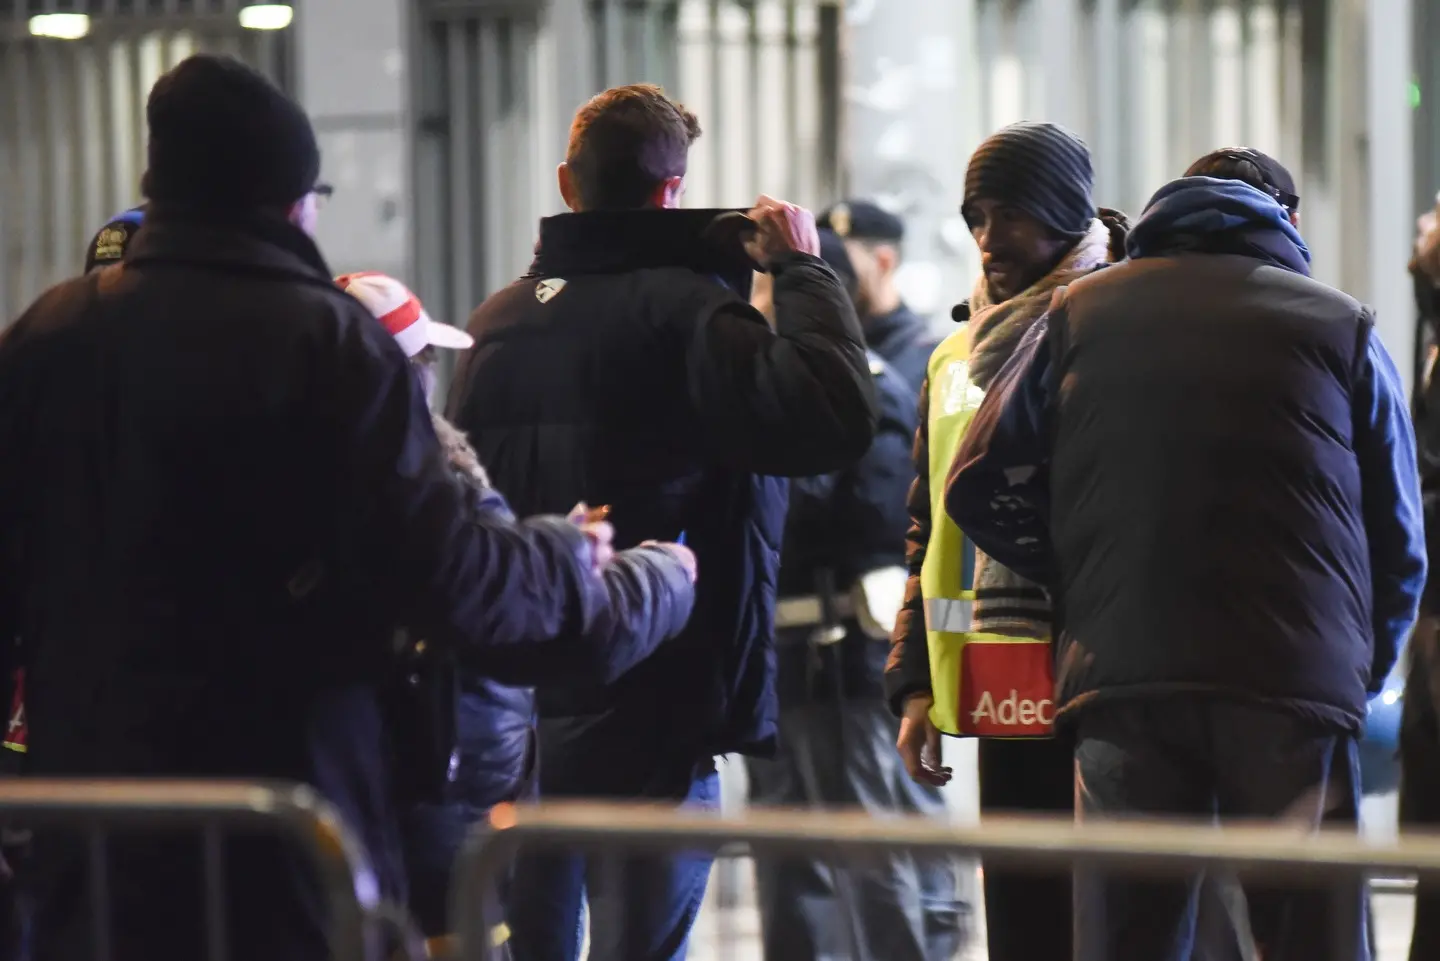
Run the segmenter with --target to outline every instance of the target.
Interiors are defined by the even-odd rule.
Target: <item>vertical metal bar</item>
[[[843,103],[844,81],[841,53],[842,33],[842,11],[839,5],[827,3],[819,5],[818,60],[819,86],[821,93],[821,108],[819,134],[820,190],[822,196],[838,196],[844,193],[842,147],[843,137]]]
[[[223,835],[218,823],[210,822],[203,827],[202,838],[203,879],[206,910],[207,961],[228,961],[229,944],[226,888],[223,855]]]
[[[73,67],[77,93],[76,152],[81,174],[81,187],[79,210],[79,222],[84,241],[111,212],[105,210],[104,143],[105,129],[101,112],[102,95],[96,56],[103,51],[92,43],[77,48]]]
[[[75,186],[75,145],[68,135],[72,119],[72,105],[66,94],[72,87],[73,69],[62,70],[58,62],[63,57],[68,58],[68,52],[54,44],[40,45],[46,119],[45,149],[48,155],[44,167],[47,175],[42,195],[48,209],[47,254],[42,284],[47,287],[73,272],[72,265],[77,263],[80,244],[73,241]]]
[[[709,80],[710,86],[707,119],[716,128],[709,138],[711,196],[706,201],[710,207],[726,202],[721,200],[726,182],[725,169],[725,142],[730,133],[723,128],[722,121],[724,104],[723,83],[723,64],[721,30],[721,0],[710,0],[708,7],[708,21],[706,30]]]
[[[638,79],[645,82],[653,82],[665,88],[665,81],[662,74],[658,19],[660,15],[659,8],[649,0],[638,0],[635,10],[638,20],[639,34]],[[673,96],[675,91],[666,91]]]
[[[449,156],[448,182],[450,201],[449,210],[450,289],[449,296],[450,316],[460,316],[459,312],[472,306],[472,273],[474,268],[473,195],[472,147],[474,143],[472,87],[470,81],[472,75],[469,37],[472,21],[450,21],[445,24],[446,37]]]
[[[480,272],[479,282],[470,302],[462,305],[454,317],[464,317],[486,293],[511,279],[505,276],[503,238],[514,195],[508,187],[504,162],[514,151],[513,134],[502,115],[502,98],[507,86],[508,60],[504,34],[505,20],[487,17],[478,21],[478,66],[482,72],[478,90],[478,118],[471,154],[479,167],[480,195],[472,202],[481,243],[481,258],[477,262]]]
[[[658,9],[660,36],[660,59],[661,83],[668,91],[675,92],[679,86],[679,34],[680,4],[679,0],[662,0]]]
[[[150,86],[145,77],[142,60],[142,41],[137,37],[130,36],[119,42],[123,43],[128,53],[129,84],[118,89],[130,91],[127,116],[128,127],[118,148],[128,153],[130,160],[126,165],[131,174],[130,182],[124,185],[126,192],[133,193],[138,189],[140,179],[148,166],[146,155],[147,129],[145,111]]]
[[[17,285],[21,303],[28,303],[39,294],[39,268],[36,258],[36,244],[30,239],[41,236],[41,195],[36,151],[40,140],[36,120],[36,98],[31,78],[34,67],[30,53],[35,44],[23,41],[9,55],[11,70],[11,88],[16,94],[15,100],[17,111],[16,139],[22,210],[19,255],[20,272]]]
[[[744,193],[744,202],[766,187],[761,182],[763,144],[763,123],[759,18],[760,12],[756,3],[745,10],[748,28],[745,35],[747,47],[747,66],[749,103],[746,110],[748,150],[747,155],[749,188]],[[734,202],[741,202],[739,197]]]
[[[1093,17],[1097,82],[1091,148],[1096,154],[1097,200],[1107,206],[1119,206],[1124,203],[1120,194],[1126,173],[1122,168],[1124,154],[1121,109],[1123,83],[1120,72],[1123,68],[1121,52],[1121,29],[1118,0],[1097,0]]]
[[[505,108],[512,127],[511,146],[507,167],[517,179],[509,191],[511,198],[511,214],[500,239],[504,268],[500,282],[505,284],[529,265],[531,232],[543,210],[536,202],[548,156],[537,149],[542,126],[541,86],[538,82],[539,33],[535,19],[527,15],[517,15],[510,25],[512,82]]]
[[[88,833],[89,890],[92,901],[92,961],[111,961],[113,956],[112,925],[107,840],[104,828],[94,823]]]
[[[623,17],[624,13],[620,0],[595,0],[600,4],[602,13],[603,61],[605,84],[606,88],[622,85],[628,81],[627,73],[628,69]]]
[[[1047,119],[1066,125],[1075,125],[1075,113],[1072,89],[1076,80],[1073,58],[1076,41],[1076,0],[1031,0],[1026,6],[1027,19],[1035,22],[1035,29],[1023,29],[1018,39],[1028,44],[1033,38],[1039,39],[1036,51],[1043,83],[1031,84],[1044,108],[1040,111]]]
[[[16,156],[20,150],[18,125],[15,119],[15,89],[8,83],[0,93],[0,141],[7,144],[6,164],[16,165]],[[0,229],[0,331],[18,314],[21,308],[11,297],[12,284],[10,274],[14,260],[4,231]],[[14,176],[0,179],[0,224],[12,222],[15,195],[10,192],[17,182]],[[18,42],[4,37],[0,42],[0,58],[8,62],[17,55]]]
[[[1240,142],[1247,145],[1261,146],[1253,143],[1252,132],[1254,128],[1253,84],[1252,49],[1254,42],[1254,33],[1250,15],[1252,7],[1251,0],[1234,0],[1235,9],[1239,19],[1239,32],[1240,58],[1237,81],[1242,94],[1240,101],[1239,129],[1241,133]]]
[[[800,157],[800,135],[799,124],[801,96],[798,65],[799,57],[799,37],[796,0],[789,0],[784,7],[783,41],[784,57],[784,81],[786,124],[785,156],[791,161],[789,165],[790,177],[784,188],[784,200],[801,201],[800,164],[793,162]]]
[[[796,192],[789,200],[812,207],[821,205],[841,192],[827,187],[824,176],[822,105],[824,94],[821,82],[820,57],[820,6],[813,0],[796,0],[796,41],[793,54],[796,60],[795,77],[797,91],[794,101],[796,111],[790,119],[797,131],[795,151],[792,155],[797,177]]]

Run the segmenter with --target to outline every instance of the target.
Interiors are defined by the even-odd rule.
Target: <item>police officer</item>
[[[876,438],[864,458],[848,470],[793,481],[783,547],[776,618],[780,714],[778,755],[772,760],[749,760],[752,804],[764,806],[807,807],[857,807],[880,814],[915,808],[905,796],[911,785],[892,747],[899,727],[883,699],[882,680],[888,638],[902,599],[904,535],[908,522],[904,501],[914,473],[906,459],[916,428],[917,396],[903,376],[874,350],[869,353],[880,417]],[[756,863],[765,956],[772,961],[845,957],[902,961],[952,958],[959,948],[961,921],[952,863],[894,853],[877,865],[843,871],[821,860],[758,858]],[[839,235],[821,230],[821,256],[837,271],[853,296],[860,281]]]
[[[926,320],[904,303],[896,283],[904,237],[904,221],[871,201],[856,199],[838,203],[822,213],[818,223],[841,238],[855,275],[857,312],[861,318],[868,346],[898,372],[918,397],[930,356],[940,339],[932,333]]]

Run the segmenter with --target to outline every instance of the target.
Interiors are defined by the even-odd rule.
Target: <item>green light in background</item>
[[[1421,93],[1421,88],[1418,82],[1412,80],[1408,85],[1408,98],[1410,106],[1414,109],[1418,109],[1421,105],[1422,96]]]

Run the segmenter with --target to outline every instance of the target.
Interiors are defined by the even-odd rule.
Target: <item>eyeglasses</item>
[[[318,183],[313,187],[311,192],[316,196],[317,202],[317,207],[323,207],[333,196],[335,189],[330,183]]]

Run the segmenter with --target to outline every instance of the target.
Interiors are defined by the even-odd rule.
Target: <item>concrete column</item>
[[[976,32],[977,0],[852,0],[847,5],[846,122],[843,148],[849,159],[850,194],[886,203],[907,219],[907,236],[901,286],[903,295],[916,310],[929,315],[938,332],[950,332],[949,308],[969,295],[979,268],[978,255],[958,210],[962,197],[965,164],[986,131]],[[979,818],[976,740],[947,740],[945,760],[957,774],[945,791],[953,816],[966,821]],[[961,876],[959,895],[981,911],[980,885],[972,864]]]
[[[979,261],[958,210],[962,197],[964,165],[981,138],[984,109],[973,92],[981,89],[975,39],[976,0],[855,0],[847,5],[846,137],[851,195],[874,198],[891,206],[907,219],[906,263],[901,281],[905,296],[916,310],[946,318],[951,305],[969,295]],[[941,330],[949,328],[945,321],[936,321]]]
[[[1369,258],[1370,302],[1376,311],[1378,329],[1409,387],[1414,347],[1414,307],[1407,269],[1417,212],[1414,208],[1414,112],[1409,103],[1409,85],[1412,78],[1413,22],[1411,0],[1370,0],[1367,29],[1368,125],[1368,206],[1370,215]]]
[[[337,188],[335,196],[322,213],[317,239],[333,271],[372,269],[406,277],[410,264],[406,37],[410,36],[410,5],[399,0],[309,0],[296,6],[297,94],[313,119],[323,155],[323,177]]]

